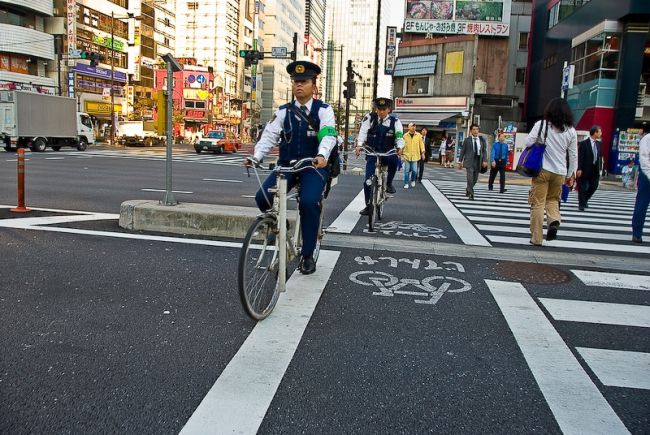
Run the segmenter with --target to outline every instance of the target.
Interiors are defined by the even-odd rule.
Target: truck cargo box
[[[9,136],[35,137],[40,136],[54,138],[77,138],[76,100],[72,98],[20,91],[0,91],[0,104],[4,109],[4,129],[13,127],[12,131],[5,131]],[[8,106],[12,105],[13,109]]]

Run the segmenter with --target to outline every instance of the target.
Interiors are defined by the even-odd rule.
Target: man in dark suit
[[[487,146],[484,139],[479,136],[479,126],[473,123],[470,127],[470,134],[463,142],[463,146],[459,156],[459,169],[466,168],[467,182],[466,195],[472,200],[474,200],[474,186],[477,182],[479,173],[481,168],[487,168]]]
[[[579,185],[579,210],[582,211],[588,207],[588,202],[597,189],[599,184],[600,175],[602,171],[603,165],[602,147],[601,143],[602,131],[599,126],[593,126],[590,130],[590,137],[579,143],[578,150],[578,169],[576,173]]]

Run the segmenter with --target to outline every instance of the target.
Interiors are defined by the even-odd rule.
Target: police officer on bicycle
[[[277,164],[281,166],[289,166],[291,161],[306,158],[314,158],[313,163],[316,170],[308,169],[296,174],[286,174],[289,191],[300,181],[299,200],[300,222],[302,231],[303,243],[299,268],[302,274],[311,274],[317,269],[312,255],[316,245],[321,209],[321,199],[328,176],[327,162],[331,151],[337,144],[337,133],[335,127],[335,117],[332,107],[313,97],[316,86],[316,78],[321,71],[319,65],[306,61],[296,61],[289,64],[286,69],[290,75],[292,83],[292,90],[295,100],[280,106],[264,129],[260,139],[255,146],[254,157],[259,162],[270,151],[272,147],[279,144],[279,156]],[[276,186],[276,174],[272,173],[265,181],[255,197],[256,202],[260,210],[265,211],[272,207],[273,194],[267,190]],[[247,160],[246,165],[251,165]]]
[[[399,119],[390,114],[392,106],[392,99],[380,97],[374,100],[375,110],[364,117],[359,131],[355,153],[358,157],[361,152],[361,147],[367,142],[368,147],[379,153],[385,153],[397,146],[398,154],[380,158],[382,164],[388,167],[386,192],[393,194],[396,192],[392,184],[398,165],[398,156],[404,146],[403,133],[403,127]],[[371,156],[366,156],[366,166],[365,179],[363,185],[366,207],[360,211],[360,215],[367,215],[371,191],[365,180],[369,179],[374,175],[377,159]]]

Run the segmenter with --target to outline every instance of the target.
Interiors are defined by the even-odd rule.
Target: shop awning
[[[417,125],[426,126],[438,126],[443,121],[447,121],[452,122],[456,116],[461,116],[459,112],[450,113],[450,112],[445,113],[435,112],[421,112],[423,111],[413,112],[404,111],[402,112],[393,112],[393,115],[399,118],[405,128],[408,123],[412,122]]]

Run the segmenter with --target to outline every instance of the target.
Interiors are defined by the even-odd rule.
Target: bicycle
[[[371,188],[370,204],[368,204],[368,232],[375,232],[375,222],[382,219],[384,204],[390,196],[386,192],[386,185],[387,165],[379,164],[382,157],[389,157],[396,154],[396,149],[394,148],[385,153],[379,153],[365,146],[361,147],[367,156],[375,157],[377,161],[374,174],[364,182]]]
[[[300,257],[302,242],[299,207],[297,207],[293,234],[289,233],[288,208],[288,201],[294,198],[299,202],[299,182],[294,193],[287,194],[287,180],[285,174],[299,173],[310,168],[317,171],[313,164],[312,157],[290,162],[291,166],[276,166],[270,170],[277,174],[277,185],[267,190],[275,194],[271,209],[259,215],[247,232],[240,253],[238,269],[238,286],[242,305],[249,316],[257,321],[267,317],[273,310],[281,293],[286,290],[286,282],[289,276],[289,263]],[[313,259],[317,261],[323,236],[323,198],[321,194],[320,208],[321,208],[319,228]],[[257,170],[261,165],[249,156],[248,161],[253,162],[253,168],[260,187],[262,183]]]

